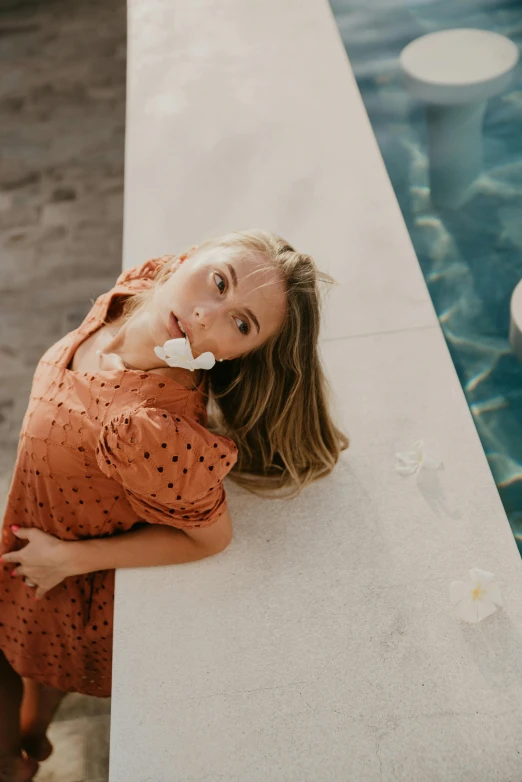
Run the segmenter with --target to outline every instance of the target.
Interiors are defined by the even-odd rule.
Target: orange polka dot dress
[[[80,327],[66,335],[44,354],[35,370],[29,403],[22,425],[16,461],[3,521],[1,553],[20,549],[25,543],[14,537],[9,525],[38,528],[67,542],[123,534],[139,521],[184,528],[209,526],[218,520],[227,507],[222,481],[237,460],[237,448],[231,439],[209,433],[204,380],[198,390],[188,390],[167,376],[130,369],[80,373],[66,369],[79,344],[103,324],[114,296],[138,292],[149,286],[158,267],[174,256],[164,256],[121,273],[111,291],[99,296]],[[18,674],[65,691],[108,697],[111,691],[114,571],[101,571],[68,578],[37,601],[22,577],[11,578],[13,564],[0,564],[0,648]]]

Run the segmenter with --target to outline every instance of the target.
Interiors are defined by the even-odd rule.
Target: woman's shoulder
[[[150,287],[156,275],[163,265],[176,256],[171,254],[150,259],[142,263],[126,269],[119,274],[113,286],[92,301],[92,307],[81,326],[89,325],[92,320],[98,319],[105,313],[105,322],[116,323],[121,315],[123,303],[125,299]]]
[[[192,451],[202,452],[206,450],[214,455],[220,451],[226,451],[230,453],[237,453],[237,448],[233,440],[227,436],[215,433],[199,422],[195,404],[193,411],[187,404],[185,412],[176,412],[160,406],[141,406],[123,409],[106,420],[103,427],[104,431],[113,434],[120,444],[127,443],[138,447],[140,443],[146,442],[150,445],[160,449],[158,453],[168,451],[168,443],[177,444],[179,450],[188,455]]]
[[[212,432],[189,415],[174,413],[160,407],[139,407],[113,416],[103,425],[96,452],[97,461],[103,472],[113,478],[118,476],[131,484],[144,487],[160,484],[167,479],[189,485],[186,493],[199,494],[203,488],[209,489],[217,485],[233,467],[238,457],[238,448],[230,438]]]
[[[117,279],[115,285],[126,285],[131,282],[137,280],[153,280],[161,267],[166,263],[176,257],[175,255],[165,255],[152,258],[142,263],[123,270]]]

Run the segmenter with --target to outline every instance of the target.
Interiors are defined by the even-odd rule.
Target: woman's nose
[[[194,314],[196,322],[202,327],[209,328],[212,323],[215,316],[215,312],[213,312],[211,308],[207,307],[199,307],[195,309]]]

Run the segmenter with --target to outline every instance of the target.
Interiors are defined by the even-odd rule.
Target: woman
[[[180,256],[164,256],[122,273],[113,289],[99,297],[81,326],[51,347],[37,364],[4,517],[0,579],[0,782],[27,782],[52,750],[45,733],[65,692],[77,692],[105,697],[110,696],[114,569],[173,564],[199,559],[222,551],[233,536],[222,482],[225,475],[251,491],[266,496],[295,497],[307,484],[330,473],[349,441],[329,417],[327,386],[318,355],[319,315],[318,281],[333,282],[332,278],[319,272],[310,257],[297,252],[279,236],[259,230],[229,233],[210,240]],[[192,365],[163,352],[163,347],[188,344]]]

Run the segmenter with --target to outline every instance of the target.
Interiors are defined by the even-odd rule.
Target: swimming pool
[[[489,102],[484,125],[484,166],[473,198],[459,210],[435,209],[429,199],[427,144],[423,107],[404,90],[398,59],[401,51],[413,39],[428,33],[456,27],[469,27],[491,30],[507,36],[520,47],[522,43],[522,10],[519,0],[415,0],[330,0],[330,3],[435,308],[503,504],[522,555],[522,365],[515,357],[508,342],[510,298],[513,290],[522,277],[522,68],[519,63],[509,89]]]

